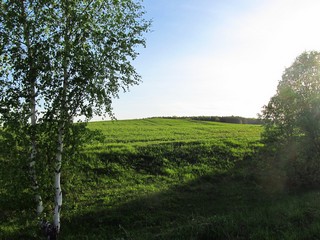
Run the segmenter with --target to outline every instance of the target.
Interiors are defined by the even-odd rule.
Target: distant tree
[[[277,88],[277,92],[270,100],[268,105],[264,106],[262,113],[262,118],[265,124],[265,130],[263,135],[263,139],[267,147],[269,154],[272,153],[274,163],[284,171],[288,181],[294,184],[320,184],[320,163],[319,159],[320,155],[320,53],[315,51],[305,52],[298,56],[292,65],[286,69]]]
[[[55,177],[54,186],[55,192],[53,225],[47,221],[44,225],[49,239],[57,238],[60,228],[60,212],[62,204],[62,193],[60,181],[63,156],[67,157],[65,149],[66,144],[70,146],[69,135],[73,128],[74,117],[83,116],[88,120],[95,114],[99,115],[107,113],[112,116],[112,100],[122,90],[126,91],[131,86],[139,83],[141,78],[137,73],[131,62],[138,56],[137,47],[146,45],[143,34],[149,30],[150,22],[143,19],[144,13],[141,1],[127,0],[52,0],[44,1],[18,0],[8,1],[2,0],[0,14],[0,115],[0,119],[4,127],[23,146],[28,157],[29,173],[37,204],[37,212],[40,217],[44,207],[39,188],[39,183],[36,170],[43,160],[40,151],[41,141],[47,141],[55,146],[48,147],[51,160],[55,159],[54,168],[51,172]]]

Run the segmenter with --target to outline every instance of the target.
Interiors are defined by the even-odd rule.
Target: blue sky
[[[256,117],[263,105],[267,104],[271,96],[275,94],[277,85],[285,68],[289,66],[300,53],[307,50],[320,50],[320,1],[316,0],[144,0],[144,5],[147,12],[146,18],[153,20],[152,31],[146,35],[148,48],[139,50],[141,56],[133,63],[144,81],[139,85],[132,87],[129,93],[120,94],[120,98],[113,101],[114,113],[118,119],[132,119],[159,116],[238,115],[246,117]]]

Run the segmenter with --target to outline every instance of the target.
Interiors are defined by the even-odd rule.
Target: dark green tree
[[[319,159],[320,155],[320,53],[315,51],[305,52],[298,56],[292,65],[286,69],[278,85],[276,93],[262,111],[262,115],[265,125],[265,130],[263,136],[269,155],[272,154],[273,163],[279,168],[281,168],[289,183],[296,184],[316,185],[320,184],[320,163]]]
[[[1,95],[0,100],[1,120],[5,130],[12,132],[15,139],[24,139],[23,147],[28,157],[29,173],[37,203],[37,212],[40,217],[44,207],[39,189],[39,184],[36,169],[43,161],[40,156],[40,140],[56,145],[49,152],[49,159],[55,158],[54,166],[51,172],[55,177],[54,186],[55,191],[53,224],[48,222],[44,224],[48,237],[55,240],[60,230],[60,212],[62,205],[61,175],[62,159],[66,157],[65,145],[70,145],[67,137],[73,126],[73,122],[76,117],[83,116],[88,120],[95,115],[101,115],[107,113],[112,116],[112,99],[118,96],[120,90],[126,91],[131,86],[139,83],[141,79],[131,62],[138,56],[137,46],[145,46],[144,33],[149,30],[150,22],[143,19],[144,13],[141,1],[127,0],[55,0],[37,1],[25,0],[8,1],[4,0],[1,2],[0,25],[0,87]]]

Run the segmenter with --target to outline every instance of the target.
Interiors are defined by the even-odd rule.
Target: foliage
[[[31,182],[28,170],[29,166],[29,141],[22,142],[22,137],[15,135],[17,130],[13,133],[7,129],[3,129],[0,133],[0,159],[1,163],[0,174],[1,175],[0,182],[2,186],[0,206],[4,207],[3,212],[3,217],[9,217],[12,212],[22,213],[18,216],[19,223],[23,226],[27,226],[28,230],[23,230],[34,234],[39,232],[36,228],[38,218],[34,209],[34,193],[30,188]],[[38,181],[42,183],[38,190],[43,197],[44,205],[44,216],[50,216],[52,212],[53,206],[52,200],[54,196],[52,189],[52,170],[55,164],[54,154],[56,151],[55,147],[56,145],[54,136],[56,128],[52,128],[52,124],[46,126],[43,124],[36,127],[43,128],[38,136],[37,142],[39,159],[37,159],[38,163],[36,167]],[[86,124],[82,123],[78,123],[69,128],[65,135],[66,139],[65,150],[66,155],[65,159],[63,179],[64,185],[64,191],[68,192],[74,187],[73,183],[79,180],[74,169],[75,169],[80,159],[85,159],[82,152],[84,144],[88,142],[88,139],[92,140],[97,139],[103,139],[97,132],[86,128]]]
[[[278,172],[277,176],[291,185],[319,186],[320,182],[319,158],[320,154],[320,69],[320,52],[305,52],[300,55],[290,67],[286,69],[278,86],[276,93],[265,107],[262,113],[262,117],[265,123],[265,130],[263,136],[263,140],[266,144],[267,149],[269,170],[272,172],[276,169]]]
[[[139,83],[141,79],[131,62],[138,56],[137,46],[145,46],[144,33],[148,31],[151,23],[143,18],[144,12],[140,1],[124,1],[104,0],[99,1],[85,0],[68,1],[64,0],[34,1],[2,1],[0,4],[1,9],[0,14],[0,123],[4,130],[4,145],[13,145],[10,163],[15,161],[12,167],[18,168],[23,166],[24,171],[16,172],[21,176],[29,177],[31,181],[30,187],[34,190],[39,218],[43,211],[43,200],[47,200],[51,195],[50,187],[52,182],[48,180],[48,174],[55,175],[54,186],[55,195],[54,202],[54,232],[59,232],[60,226],[60,211],[62,204],[62,192],[60,183],[62,164],[62,159],[70,161],[73,152],[77,151],[80,136],[72,123],[75,117],[84,116],[87,121],[95,114],[103,115],[107,113],[112,116],[112,99],[118,96],[120,90],[126,91],[131,86]]]

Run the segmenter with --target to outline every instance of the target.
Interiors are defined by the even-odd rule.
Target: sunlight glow
[[[144,0],[149,17],[154,19],[153,30],[147,37],[147,48],[141,50],[141,54],[136,63],[137,69],[143,77],[143,83],[139,86],[134,87],[129,93],[121,94],[119,100],[114,101],[114,112],[119,119],[138,118],[157,116],[218,115],[238,115],[246,117],[256,117],[263,105],[267,104],[271,96],[275,94],[277,85],[285,68],[290,66],[296,57],[304,51],[320,50],[320,32],[317,27],[320,20],[320,1],[314,0],[290,0],[238,1],[230,1],[235,5],[225,2],[217,5],[216,1],[204,1],[200,4],[196,1],[178,1],[164,0],[160,2],[152,0]]]

